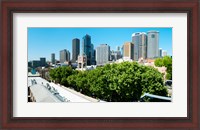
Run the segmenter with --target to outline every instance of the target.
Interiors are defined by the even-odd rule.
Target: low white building
[[[31,102],[93,102],[90,100],[85,98],[86,96],[82,94],[79,94],[79,93],[69,89],[63,86],[57,84],[51,83],[40,77],[29,77],[28,80],[28,101]]]

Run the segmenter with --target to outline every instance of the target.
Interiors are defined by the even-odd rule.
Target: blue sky
[[[125,43],[123,42],[131,41],[131,35],[136,32],[146,32],[152,30],[160,31],[159,32],[159,48],[162,48],[163,50],[167,50],[168,55],[172,55],[172,28],[28,28],[28,59],[29,61],[34,60],[39,60],[40,57],[46,57],[47,61],[50,61],[51,55],[51,53],[55,53],[56,56],[55,56],[58,61],[59,59],[59,51],[65,49],[70,50],[68,51],[72,52],[72,39],[77,38],[79,38],[82,45],[82,38],[87,34],[91,36],[91,40],[94,45],[94,48],[101,44],[108,44],[111,48],[111,50],[116,50],[116,46],[121,46]]]

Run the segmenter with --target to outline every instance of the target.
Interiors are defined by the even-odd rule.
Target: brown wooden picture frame
[[[157,129],[167,129],[200,130],[200,104],[199,73],[200,75],[199,66],[199,46],[200,40],[199,36],[200,18],[200,0],[122,0],[51,0],[4,0],[0,2],[1,6],[1,24],[0,22],[1,31],[0,38],[1,42],[0,47],[0,97],[0,129],[72,129],[142,129],[146,129],[150,130]],[[188,81],[187,88],[188,92],[187,117],[159,117],[161,118],[151,117],[140,118],[134,117],[119,117],[115,118],[109,117],[91,117],[93,118],[85,117],[68,117],[58,118],[54,117],[48,118],[44,117],[40,118],[26,117],[13,117],[13,78],[13,29],[12,31],[13,24],[12,17],[15,12],[28,13],[58,13],[62,12],[66,13],[70,12],[83,13],[87,12],[94,13],[166,13],[181,13],[183,12],[188,14],[187,51],[188,60],[187,65],[187,83]],[[181,43],[179,43],[181,47]]]

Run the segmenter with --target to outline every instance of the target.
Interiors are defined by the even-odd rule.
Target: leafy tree
[[[56,83],[60,83],[60,84],[68,86],[66,85],[68,85],[67,78],[69,76],[73,74],[73,69],[71,67],[67,66],[63,67],[60,67],[53,69],[50,70],[50,76],[53,81],[54,79]]]
[[[168,56],[166,56],[162,58],[157,58],[154,63],[156,64],[154,65],[160,67],[164,66],[168,69],[166,70],[167,72],[166,78],[170,80],[172,79],[172,58]]]
[[[119,64],[108,64],[102,67],[99,67],[93,70],[87,71],[75,71],[70,68],[57,68],[50,71],[50,75],[52,79],[54,79],[62,84],[67,85],[84,94],[90,96],[106,101],[119,102],[127,102],[138,101],[143,93],[148,93],[165,96],[167,95],[167,91],[163,84],[163,80],[162,75],[158,70],[152,67],[143,66],[135,62],[124,62]]]
[[[162,85],[164,85],[163,82],[163,76],[160,72],[159,74],[158,72],[155,68],[151,67],[143,67],[146,68],[146,72],[144,73],[142,73],[142,78],[141,83],[143,87],[143,92],[141,93],[145,94],[143,93],[148,93],[157,95],[166,96],[167,94],[167,89]]]
[[[163,59],[161,58],[157,58],[154,62],[155,66],[160,67],[164,66],[163,61]]]

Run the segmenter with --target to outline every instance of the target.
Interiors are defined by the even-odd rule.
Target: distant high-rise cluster
[[[51,64],[62,63],[73,64],[77,64],[77,66],[82,67],[93,65],[102,65],[119,60],[119,59],[128,60],[132,60],[137,61],[141,59],[152,59],[165,56],[167,55],[167,51],[162,49],[163,48],[159,48],[159,32],[157,31],[149,31],[147,32],[139,32],[133,33],[131,37],[131,41],[125,42],[120,46],[116,46],[116,50],[111,50],[111,47],[107,44],[101,44],[95,48],[94,49],[94,44],[92,43],[91,36],[87,34],[86,35],[82,37],[82,41],[79,40],[81,39],[76,38],[72,39],[72,57],[69,56],[71,55],[69,51],[70,50],[65,49],[61,50],[60,53],[59,61],[55,59],[55,53],[51,53]],[[46,59],[44,58],[40,58],[40,62],[35,60],[29,63],[30,66],[36,67],[41,66],[45,66],[46,64]]]
[[[144,59],[148,58],[152,59],[150,58],[155,58],[159,57],[159,32],[157,31],[148,31],[147,33],[143,32],[133,33],[132,36],[132,41],[134,44],[134,60],[136,60],[136,61],[142,58]]]
[[[132,36],[132,41],[134,44],[134,60],[138,60],[138,59],[142,58],[146,59],[147,57],[147,37],[146,33],[142,32],[143,33],[134,33]]]
[[[28,63],[28,67],[34,68],[41,67],[45,67],[46,65],[46,58],[42,57],[41,56],[40,60],[36,60],[30,61]]]

